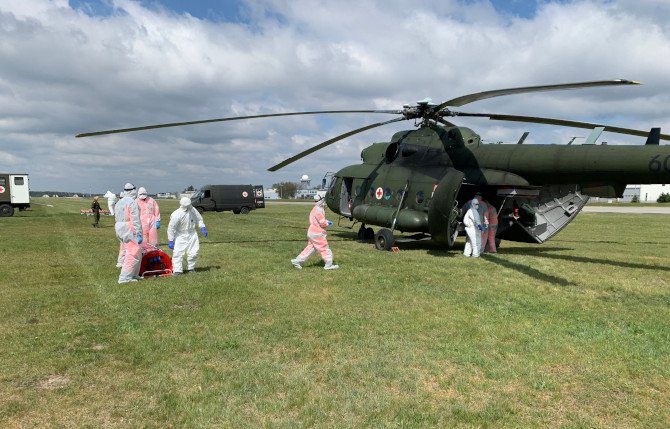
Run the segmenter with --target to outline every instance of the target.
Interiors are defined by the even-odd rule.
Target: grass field
[[[289,262],[305,245],[307,205],[274,204],[245,216],[228,213],[205,213],[209,237],[202,239],[198,273],[118,285],[115,265],[118,249],[111,218],[102,218],[103,228],[96,229],[78,211],[91,205],[89,200],[35,199],[40,205],[0,221],[0,427],[234,428],[255,427],[292,428],[308,427],[654,428],[670,428],[670,219],[663,215],[582,214],[553,240],[543,245],[504,242],[499,254],[476,259],[464,258],[460,251],[443,251],[426,244],[405,245],[398,254],[373,250],[372,244],[355,241],[355,230],[334,226],[328,237],[340,270],[326,271],[316,258],[297,271]],[[166,243],[166,223],[177,202],[163,201],[161,243]]]

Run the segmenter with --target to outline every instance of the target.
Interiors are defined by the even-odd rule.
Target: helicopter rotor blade
[[[170,127],[211,123],[237,120],[261,118],[273,117],[306,115],[327,114],[356,113],[378,113],[399,114],[403,111],[395,110],[332,110],[330,111],[320,111],[294,112],[258,115],[230,117],[191,121],[157,124],[138,127],[116,129],[76,134],[76,138],[111,134],[131,132]]]
[[[484,117],[493,120],[508,121],[554,125],[579,128],[592,129],[599,127],[603,127],[605,131],[622,134],[639,136],[644,137],[648,137],[650,131],[644,131],[632,129],[599,124],[567,120],[539,117],[512,115],[492,114],[480,113],[451,112],[454,116],[471,117]],[[666,140],[670,140],[670,135],[666,134],[660,134],[660,139]]]
[[[387,121],[371,124],[345,133],[323,142],[289,158],[269,168],[268,171],[276,171],[306,156],[331,144],[351,136],[367,130],[407,119],[403,117],[400,117]]]
[[[443,119],[444,118],[436,117],[435,120],[449,127],[456,127],[456,125],[450,122]]]
[[[465,95],[443,102],[435,107],[433,111],[438,111],[448,106],[453,106],[457,107],[480,100],[501,96],[524,93],[574,89],[581,88],[604,86],[633,85],[637,85],[641,83],[639,82],[622,79],[609,80],[571,83],[564,84],[548,85],[521,87],[487,91]]]

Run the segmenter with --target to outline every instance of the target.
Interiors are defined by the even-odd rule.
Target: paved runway
[[[663,214],[670,215],[670,207],[665,206],[661,207],[654,205],[638,205],[629,207],[617,206],[600,206],[586,205],[582,210],[582,212],[589,213],[615,213],[638,214]]]

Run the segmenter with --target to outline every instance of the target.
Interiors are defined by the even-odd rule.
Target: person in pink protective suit
[[[143,249],[152,250],[158,247],[158,230],[161,225],[161,218],[158,203],[152,198],[147,195],[147,191],[144,187],[140,187],[138,191],[138,196],[137,203],[139,207],[143,233]]]
[[[480,218],[482,226],[480,246],[480,253],[483,253],[486,246],[487,241],[488,237],[488,231],[489,225],[488,210],[489,204],[484,201],[482,197],[481,193],[477,193],[475,197],[479,201],[478,211]]]
[[[485,251],[491,253],[497,253],[496,244],[495,242],[498,223],[498,215],[496,207],[489,203],[488,206],[487,212],[489,224],[488,235]]]
[[[316,203],[309,215],[309,226],[307,235],[308,241],[307,245],[301,253],[295,258],[290,261],[296,268],[301,269],[303,264],[315,251],[319,251],[325,264],[324,269],[329,270],[340,268],[338,265],[333,264],[333,255],[326,239],[326,233],[325,228],[333,223],[325,218],[325,199],[317,194],[314,198]]]
[[[139,207],[136,202],[137,192],[133,184],[127,183],[124,188],[124,197],[115,204],[115,231],[120,243],[120,252],[123,256],[121,270],[118,281],[119,284],[137,281],[140,268],[141,256],[141,251],[140,246],[142,242],[143,238]]]

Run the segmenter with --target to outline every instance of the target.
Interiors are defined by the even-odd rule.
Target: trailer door
[[[11,203],[14,204],[29,204],[30,200],[29,189],[28,175],[10,175],[10,181]]]

